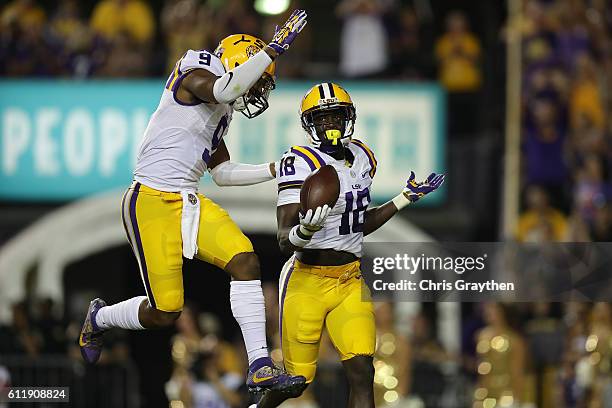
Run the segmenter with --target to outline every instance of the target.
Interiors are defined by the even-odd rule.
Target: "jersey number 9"
[[[201,158],[207,165],[210,160],[211,156],[216,150],[226,129],[228,125],[228,118],[225,114],[220,120],[213,134],[211,146],[212,152],[211,152],[206,148],[202,154]]]

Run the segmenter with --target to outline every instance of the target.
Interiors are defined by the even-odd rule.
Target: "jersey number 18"
[[[356,191],[356,195],[351,191],[345,194],[346,205],[344,213],[342,215],[339,231],[339,235],[347,235],[351,233],[356,233],[363,232],[363,228],[364,222],[359,220],[362,218],[365,222],[365,212],[371,200],[369,189],[365,187],[365,189]]]

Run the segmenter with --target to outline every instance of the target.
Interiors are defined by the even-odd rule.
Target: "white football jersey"
[[[300,189],[307,176],[317,169],[327,164],[332,165],[337,171],[340,182],[340,194],[337,202],[331,211],[322,229],[314,234],[311,240],[304,248],[311,249],[330,249],[349,252],[360,258],[362,252],[363,228],[365,213],[371,200],[370,195],[370,190],[373,178],[376,171],[376,160],[373,153],[366,144],[358,140],[353,139],[348,146],[354,157],[353,165],[349,167],[344,160],[338,160],[313,147],[305,146],[294,146],[284,154],[277,171],[278,191],[278,197],[277,206],[296,203],[300,203]]]
[[[188,50],[177,63],[165,86],[159,105],[151,117],[138,152],[134,175],[135,180],[152,188],[163,191],[180,191],[186,189],[197,190],[200,179],[207,169],[207,164],[220,142],[227,132],[233,110],[229,104],[208,103],[199,101],[192,104],[185,104],[176,99],[176,93],[181,82],[187,74],[196,69],[205,69],[218,76],[225,74],[225,69],[218,57],[205,50]]]

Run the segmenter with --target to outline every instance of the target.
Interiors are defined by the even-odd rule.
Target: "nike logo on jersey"
[[[365,172],[361,174],[361,178],[365,178],[368,173],[367,169]]]
[[[225,90],[231,81],[233,77],[233,72],[230,71],[229,74],[229,78],[227,82],[226,83],[226,84],[222,90],[222,91]]]

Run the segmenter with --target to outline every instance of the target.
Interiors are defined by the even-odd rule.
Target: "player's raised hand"
[[[304,28],[307,23],[307,12],[299,9],[294,11],[284,25],[280,27],[277,26],[272,41],[267,45],[270,47],[279,55],[286,51],[294,40],[299,32]]]
[[[316,209],[309,209],[304,215],[300,214],[300,232],[304,235],[311,236],[322,228],[328,215],[332,209],[326,204],[321,207],[317,207]]]
[[[415,202],[424,196],[434,191],[442,185],[445,178],[444,174],[431,173],[424,182],[416,182],[415,174],[412,170],[410,176],[407,182],[406,186],[403,190],[403,195],[411,202]]]

